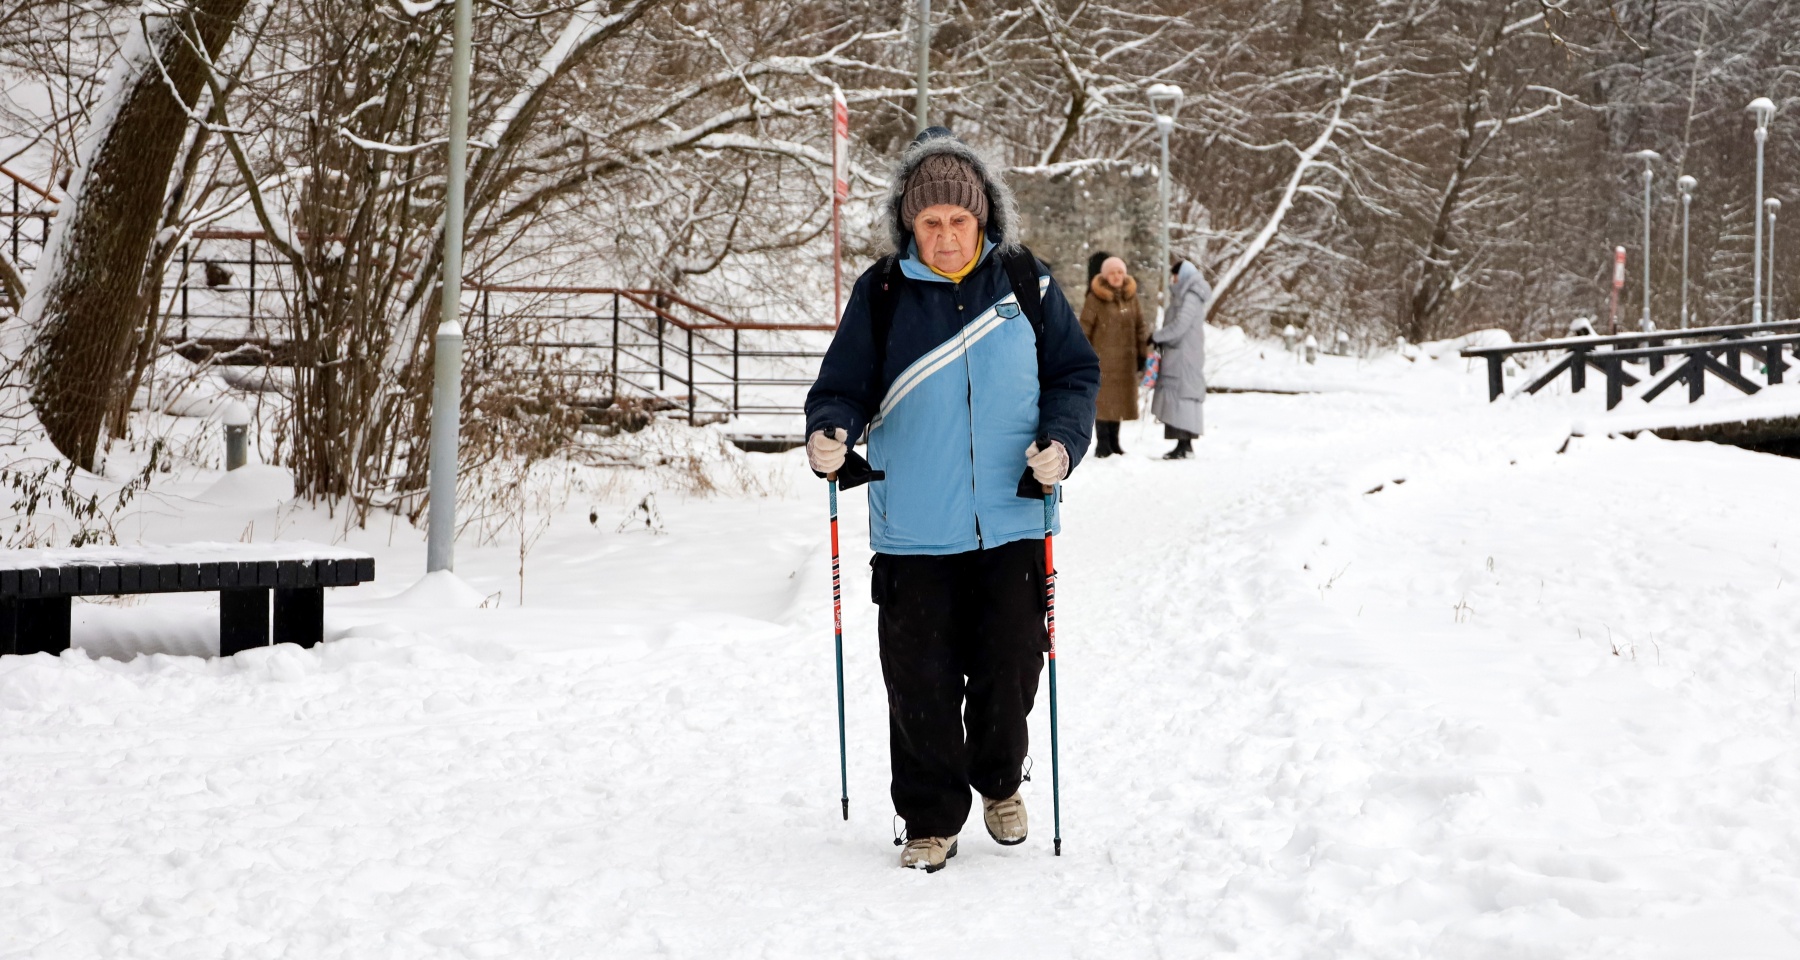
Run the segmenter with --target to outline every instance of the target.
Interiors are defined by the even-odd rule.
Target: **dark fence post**
[[[669,307],[659,294],[653,298],[652,302],[656,316],[658,391],[666,391],[666,360],[665,356],[666,324],[664,314]]]
[[[619,340],[620,334],[620,294],[615,290],[612,299],[612,331],[611,354],[613,403],[616,407],[621,401],[619,390],[620,383],[619,376],[620,348]]]
[[[686,330],[687,375],[686,375],[688,390],[688,410],[690,426],[695,423],[695,416],[697,391],[695,385],[694,360],[694,333],[691,327]]]
[[[734,417],[740,414],[740,385],[741,381],[740,366],[740,331],[735,325],[732,330],[732,413]]]
[[[181,310],[182,326],[181,339],[185,341],[188,337],[189,303],[189,277],[191,262],[191,241],[183,244],[182,250],[181,289]]]
[[[491,370],[492,358],[492,352],[487,345],[491,343],[490,328],[491,321],[490,312],[491,293],[483,290],[480,295],[480,322],[478,342],[481,344],[482,370]]]
[[[248,286],[248,316],[253,331],[257,312],[256,277],[257,258],[256,253],[256,239],[252,236],[249,241]]]

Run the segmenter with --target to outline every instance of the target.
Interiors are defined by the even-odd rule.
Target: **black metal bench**
[[[0,552],[0,654],[58,653],[69,648],[72,598],[80,596],[115,596],[160,593],[217,591],[220,595],[220,656],[275,642],[314,646],[323,636],[323,589],[364,583],[374,579],[374,557],[352,551],[304,543],[264,545],[208,544],[135,548],[81,548]]]

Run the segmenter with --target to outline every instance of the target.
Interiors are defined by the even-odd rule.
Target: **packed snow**
[[[1787,502],[1800,462],[1717,445],[1570,435],[1572,418],[1599,414],[1599,393],[1488,403],[1479,366],[1420,353],[1417,360],[1332,358],[1307,393],[1216,395],[1195,461],[1163,463],[1159,428],[1128,424],[1125,457],[1085,463],[1067,485],[1058,613],[1064,856],[1052,857],[1047,709],[1035,710],[1030,841],[1002,849],[972,820],[948,869],[932,876],[898,869],[861,495],[842,498],[851,820],[840,820],[825,491],[798,453],[735,456],[698,485],[639,450],[607,485],[568,485],[536,515],[460,544],[456,574],[423,578],[422,538],[402,521],[348,531],[322,507],[202,493],[221,475],[199,470],[170,481],[127,529],[145,542],[317,539],[378,556],[378,582],[329,592],[326,643],[206,658],[218,630],[204,594],[77,604],[76,651],[0,660],[0,956],[67,959],[95,957],[1268,957],[1790,957],[1800,954],[1800,644],[1789,621],[1800,594],[1800,520]],[[1312,378],[1292,357],[1258,351],[1263,375]],[[654,446],[690,431],[657,426],[633,442]]]

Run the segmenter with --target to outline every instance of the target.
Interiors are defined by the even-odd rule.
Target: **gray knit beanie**
[[[985,232],[989,215],[989,203],[985,184],[967,161],[957,156],[939,153],[925,157],[907,180],[901,211],[903,223],[909,231],[919,213],[929,207],[940,204],[950,204],[962,207],[974,214],[981,227]]]

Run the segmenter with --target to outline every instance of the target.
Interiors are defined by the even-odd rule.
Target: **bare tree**
[[[194,0],[189,5],[140,17],[134,42],[119,57],[98,115],[92,120],[77,170],[21,319],[36,331],[28,375],[39,420],[57,448],[82,468],[94,469],[101,433],[130,359],[130,338],[144,314],[144,273],[170,173],[186,133],[190,111],[208,82],[209,62],[229,39],[247,0]]]

